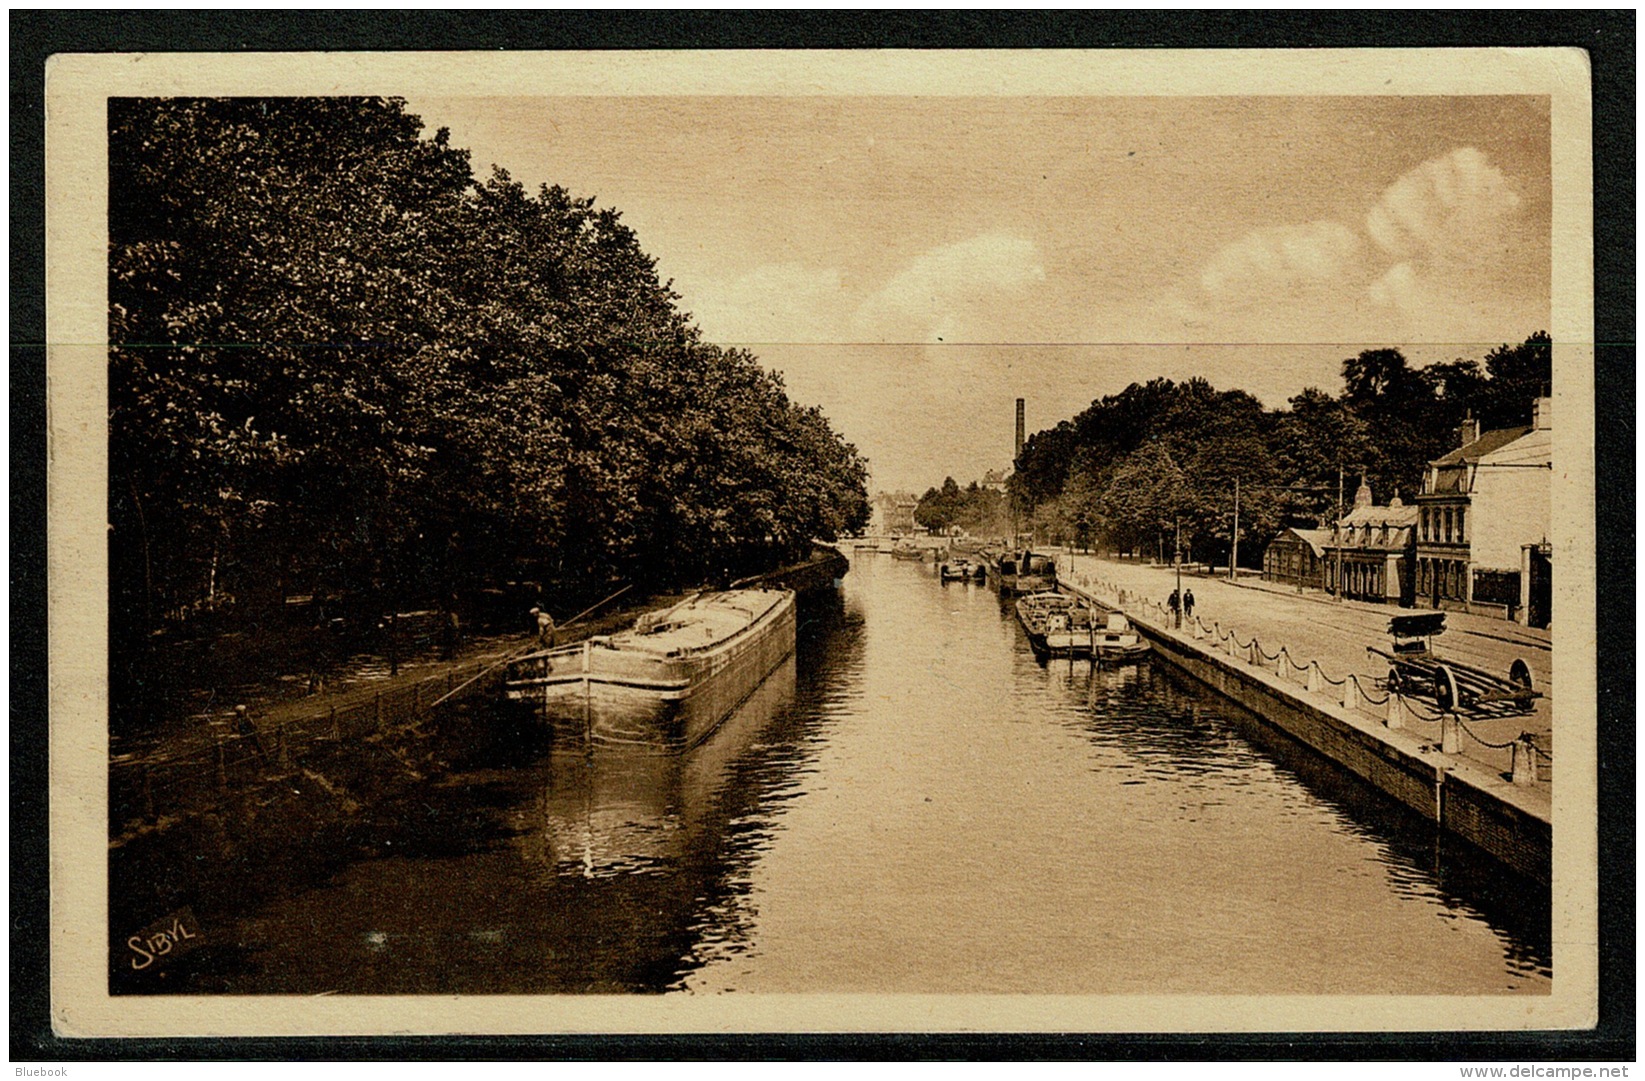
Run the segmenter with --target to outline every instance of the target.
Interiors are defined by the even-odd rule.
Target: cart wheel
[[[1438,665],[1433,678],[1435,700],[1441,712],[1451,712],[1456,709],[1459,699],[1457,684],[1452,670],[1447,665]]]
[[[1516,658],[1509,669],[1508,680],[1513,689],[1529,692],[1533,691],[1533,679],[1527,663],[1521,658]],[[1533,697],[1528,693],[1523,697],[1513,699],[1516,705],[1521,710],[1529,711],[1532,707]]]

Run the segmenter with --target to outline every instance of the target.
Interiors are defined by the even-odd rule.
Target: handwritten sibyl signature
[[[133,970],[147,970],[161,959],[182,954],[200,944],[202,931],[190,908],[184,908],[161,919],[128,938],[125,944],[129,952],[128,961]]]

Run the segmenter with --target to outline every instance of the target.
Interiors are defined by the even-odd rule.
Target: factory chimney
[[[1016,412],[1015,417],[1016,422],[1015,433],[1015,446],[1014,463],[1021,456],[1025,440],[1025,399],[1017,398],[1015,408]]]

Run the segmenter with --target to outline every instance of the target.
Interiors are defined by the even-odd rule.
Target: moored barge
[[[509,699],[534,704],[551,727],[556,744],[671,752],[683,751],[702,741],[795,650],[795,595],[789,589],[742,589],[696,595],[670,608],[645,615],[629,630],[531,654],[511,662],[506,683]]]

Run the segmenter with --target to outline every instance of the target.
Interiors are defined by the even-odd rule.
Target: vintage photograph
[[[78,1025],[129,1031],[447,1031],[450,995],[481,1031],[599,1031],[607,1025],[868,1028],[924,996],[932,1028],[1579,1027],[1593,1014],[1593,553],[1591,225],[1585,68],[1573,52],[1530,49],[1508,74],[1430,51],[1385,58],[1063,54],[747,55],[690,76],[678,57],[444,56],[293,74],[249,56],[242,77],[193,78],[166,56],[123,76],[103,57],[63,66],[64,152],[86,153],[96,192],[49,208],[87,236],[76,319],[107,341],[53,352],[54,385],[82,388],[53,421],[90,473],[54,477],[56,507],[83,507],[103,569],[73,573],[54,549],[54,612],[106,622],[105,693],[53,718],[54,763],[74,761],[73,889],[91,909],[57,969]]]

